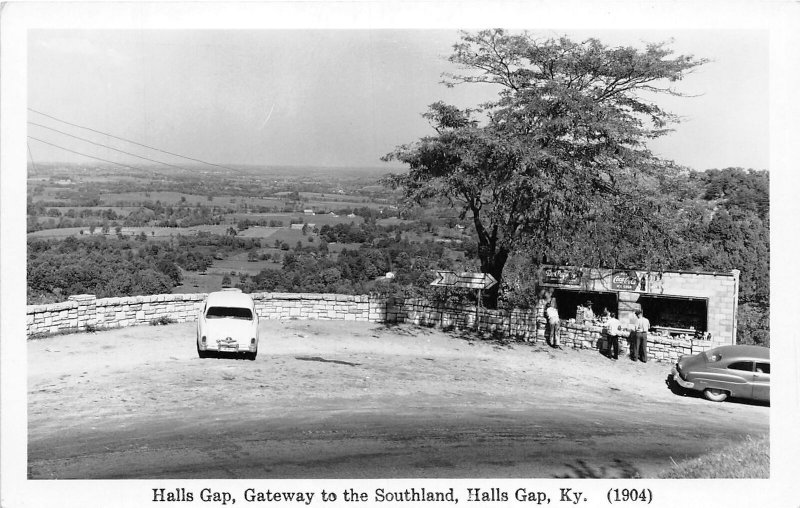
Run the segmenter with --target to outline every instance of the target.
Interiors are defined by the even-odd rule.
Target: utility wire
[[[33,158],[32,153],[30,147],[30,143],[28,142],[26,142],[28,153],[35,173],[37,171],[34,159]]]
[[[79,155],[106,162],[124,167],[135,170],[140,169],[134,167],[109,160],[86,154],[69,149],[37,138],[29,135],[26,137],[60,149]]]
[[[92,141],[88,139],[73,135],[48,126],[29,121],[28,124],[48,129],[67,136],[83,141],[102,147],[116,151],[124,154],[143,159],[148,161],[157,163],[183,170],[187,170],[186,168],[142,156],[106,145]]]
[[[42,112],[35,110],[31,108],[27,108],[29,111],[66,124],[71,126],[76,127],[107,136],[123,141],[140,146],[163,153],[179,157],[196,162],[232,171],[237,171],[236,169],[208,162],[194,158],[171,152],[157,148],[124,138],[120,137],[104,132],[80,125],[72,123]]]

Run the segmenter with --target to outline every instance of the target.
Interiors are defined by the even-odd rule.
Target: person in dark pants
[[[636,335],[634,355],[632,359],[634,360],[638,359],[646,364],[647,360],[647,336],[650,326],[650,322],[643,314],[641,310],[636,310],[635,314],[637,318],[635,330]]]
[[[608,347],[609,355],[612,359],[617,360],[619,355],[619,345],[620,323],[615,314],[606,310],[605,314],[606,320],[606,331],[609,344]]]
[[[632,361],[636,361],[638,356],[638,334],[635,329],[629,332],[628,337],[629,352],[629,356]]]
[[[552,300],[547,306],[545,312],[546,316],[549,340],[549,345],[554,348],[562,349],[560,343],[559,331],[560,325],[560,318],[555,300]]]

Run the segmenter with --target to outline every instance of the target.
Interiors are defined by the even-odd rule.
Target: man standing
[[[609,354],[612,359],[617,360],[619,353],[619,345],[620,321],[617,319],[615,314],[607,311],[605,314],[607,319],[606,324],[607,335],[609,343]]]
[[[553,299],[547,305],[546,311],[545,311],[549,333],[550,346],[554,348],[562,349],[560,345],[559,336],[560,320],[555,299]]]
[[[592,306],[592,302],[588,299],[585,305],[583,313],[584,319],[587,322],[591,323],[594,319],[595,317]]]
[[[643,314],[641,310],[635,310],[636,319],[636,324],[635,331],[636,335],[635,348],[635,352],[633,358],[635,361],[637,354],[639,360],[645,363],[647,362],[647,336],[650,326],[650,322]]]

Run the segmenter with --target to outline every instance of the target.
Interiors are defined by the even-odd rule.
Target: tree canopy
[[[594,38],[578,43],[566,38],[539,40],[526,33],[515,35],[499,29],[463,34],[449,59],[466,72],[446,75],[446,85],[485,83],[499,87],[496,100],[465,110],[441,102],[433,103],[425,114],[436,133],[397,148],[383,158],[408,164],[409,172],[390,176],[386,183],[401,190],[407,204],[422,203],[432,199],[444,200],[474,222],[482,270],[500,280],[510,253],[523,249],[539,262],[561,262],[575,264],[612,264],[624,261],[614,256],[619,242],[638,248],[635,257],[623,260],[647,266],[666,262],[650,253],[670,251],[667,245],[655,250],[646,247],[652,242],[669,243],[669,220],[658,220],[675,214],[661,197],[676,169],[652,156],[645,141],[665,134],[677,117],[661,109],[651,98],[660,94],[681,95],[670,86],[705,61],[691,56],[673,56],[666,43],[649,44],[642,50],[631,47],[607,47]],[[488,293],[487,304],[496,304],[497,290]]]

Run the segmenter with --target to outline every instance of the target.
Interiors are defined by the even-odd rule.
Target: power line
[[[26,143],[28,152],[34,171],[37,171],[34,159],[33,158],[32,153],[30,147],[30,145],[27,141]]]
[[[48,129],[73,138],[77,139],[102,147],[116,151],[124,154],[143,159],[149,161],[184,170],[188,170],[186,168],[142,156],[106,145],[84,138],[70,134],[48,126],[28,121],[29,124]]]
[[[79,155],[106,162],[124,167],[135,170],[139,169],[132,166],[127,165],[94,156],[75,151],[52,143],[42,140],[29,135],[26,137],[60,149]]]
[[[179,157],[196,162],[232,171],[237,171],[236,169],[208,162],[198,159],[167,151],[124,138],[100,131],[84,126],[72,123],[45,113],[35,110],[31,108],[27,108],[29,111],[66,124],[71,126],[76,127],[107,136],[123,141],[140,146],[163,153]]]

